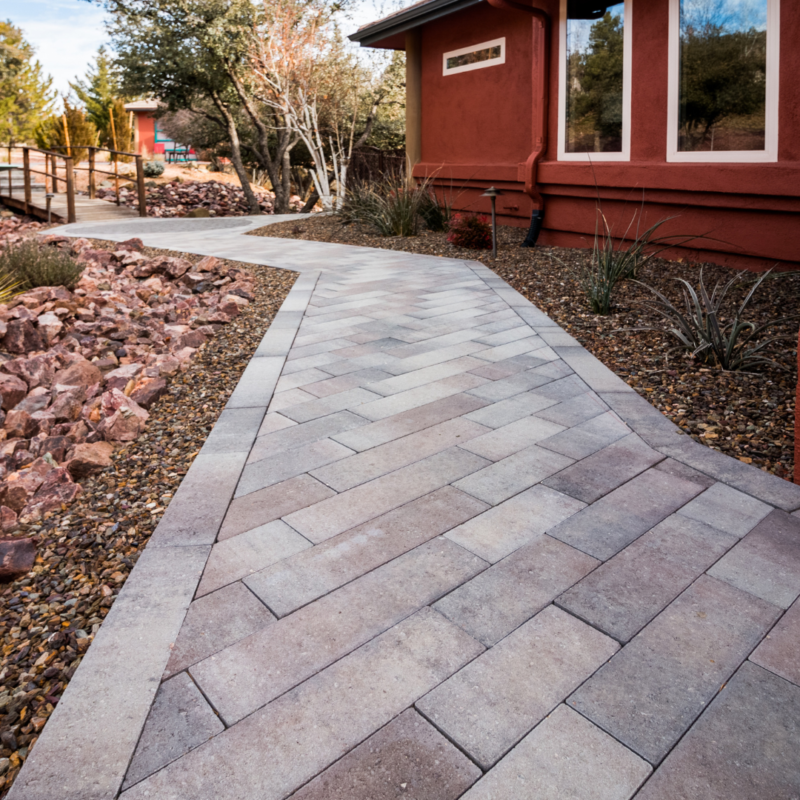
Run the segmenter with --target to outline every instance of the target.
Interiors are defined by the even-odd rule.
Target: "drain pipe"
[[[534,64],[538,63],[539,67],[534,78],[533,146],[533,150],[526,162],[524,190],[532,199],[534,204],[530,225],[523,247],[534,247],[542,227],[544,215],[544,201],[537,184],[537,173],[538,163],[544,155],[547,144],[547,134],[549,95],[550,19],[544,10],[519,3],[514,0],[488,0],[490,5],[501,10],[520,10],[531,14],[534,18]]]

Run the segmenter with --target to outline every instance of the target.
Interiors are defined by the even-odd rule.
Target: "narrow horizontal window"
[[[561,75],[559,91],[559,158],[567,160],[622,160],[629,158],[630,76],[630,2],[603,3],[592,0],[562,0],[561,21]]]
[[[770,160],[776,156],[777,126],[777,0],[672,0],[671,38],[669,148],[673,160]]]
[[[446,53],[443,57],[443,74],[448,75],[499,65],[505,63],[505,38],[501,38]]]

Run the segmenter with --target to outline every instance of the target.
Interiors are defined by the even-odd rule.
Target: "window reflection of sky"
[[[567,53],[570,54],[587,52],[589,48],[590,35],[592,27],[598,20],[584,20],[568,19],[567,24]],[[608,8],[612,15],[624,20],[624,3],[622,2]]]
[[[700,29],[710,26],[720,28],[727,32],[755,30],[765,31],[767,27],[767,0],[681,0],[681,27],[682,31],[689,27]]]

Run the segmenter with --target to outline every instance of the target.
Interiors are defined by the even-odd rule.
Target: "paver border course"
[[[105,800],[118,795],[175,642],[196,590],[253,442],[264,417],[293,340],[286,332],[296,332],[319,275],[317,271],[300,274],[246,369],[219,418],[155,530],[88,651],[7,796],[11,800]],[[66,747],[80,756],[69,760],[62,758]],[[259,362],[270,362],[266,371]]]

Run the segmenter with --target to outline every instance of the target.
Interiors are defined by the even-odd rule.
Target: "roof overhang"
[[[375,22],[363,26],[355,33],[347,37],[352,41],[357,42],[362,46],[372,46],[403,34],[407,31],[465,8],[478,4],[484,0],[429,0],[425,2],[417,3],[403,10]]]

